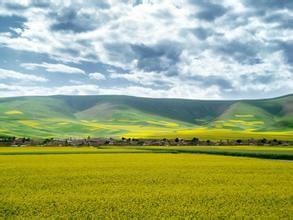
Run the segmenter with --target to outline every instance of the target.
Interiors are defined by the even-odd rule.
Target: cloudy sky
[[[293,93],[293,0],[225,0],[221,1],[215,0],[51,0],[0,0],[0,96],[41,95],[68,94],[80,95],[93,94],[119,94],[149,97],[169,97],[199,99],[223,99],[264,98]]]

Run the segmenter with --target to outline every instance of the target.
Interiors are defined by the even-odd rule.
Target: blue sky
[[[151,97],[158,97],[198,99],[224,99],[265,98],[293,93],[293,0],[225,0],[221,1],[211,0],[77,0],[1,0],[0,5],[0,96],[41,95],[53,95],[58,94],[77,95],[118,94]]]

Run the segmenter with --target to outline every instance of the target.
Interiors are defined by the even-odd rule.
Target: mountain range
[[[293,94],[277,98],[257,100],[202,100],[168,99],[147,98],[113,95],[83,96],[71,96],[19,97],[0,98],[0,136],[10,136],[40,138],[66,138],[71,137],[75,138],[86,137],[111,137],[118,138],[125,137],[148,138],[172,138],[177,137],[188,138],[197,137],[205,139],[242,138],[267,138],[292,139],[293,133]]]

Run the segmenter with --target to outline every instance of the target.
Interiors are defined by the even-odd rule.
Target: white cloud
[[[187,86],[175,87],[168,91],[162,89],[154,90],[150,88],[146,88],[138,86],[117,87],[111,88],[102,88],[96,85],[91,84],[81,85],[75,85],[55,87],[49,87],[51,88],[36,86],[24,86],[0,84],[0,89],[3,97],[20,96],[39,96],[56,95],[60,94],[65,95],[112,95],[110,94],[119,95],[131,95],[145,97],[179,98],[198,99],[205,99],[208,95],[211,99],[220,98],[218,88],[210,88],[206,90],[197,89],[195,90],[191,86]],[[196,93],[193,92],[196,91]]]
[[[110,76],[113,79],[124,79],[129,81],[132,82],[146,86],[151,86],[155,84],[153,83],[160,81],[171,85],[175,83],[178,79],[179,78],[168,76],[170,77],[167,77],[163,74],[155,72],[146,72],[138,70],[134,70],[133,72],[127,73],[111,73]]]
[[[99,87],[95,85],[90,84],[88,85],[76,85],[68,86],[52,87],[30,86],[11,85],[3,84],[0,83],[0,90],[4,90],[5,91],[1,91],[1,96],[5,97],[20,96],[37,96],[58,95],[58,94],[65,95],[84,95],[95,94],[99,91]]]
[[[192,85],[183,85],[179,86],[175,86],[170,89],[171,90],[159,89],[155,89],[147,88],[139,86],[131,86],[123,88],[105,89],[100,89],[100,93],[103,94],[108,94],[127,95],[131,95],[143,97],[150,97],[169,98],[175,98],[198,99],[211,99],[217,99],[221,98],[219,89],[215,87],[212,87],[208,88],[205,90],[200,89],[202,88],[197,88]]]
[[[81,70],[82,69],[77,68],[62,64],[55,64],[45,63],[45,62],[41,64],[35,63],[25,63],[21,64],[21,66],[27,69],[29,69],[33,70],[37,68],[43,68],[48,72],[55,72],[69,74],[85,74],[85,71]]]
[[[37,76],[30,74],[26,74],[18,72],[11,70],[4,69],[0,69],[0,79],[11,79],[23,81],[34,82],[44,82],[48,81],[47,79],[43,77]]]
[[[27,21],[22,29],[16,28],[12,29],[18,36],[8,33],[0,33],[0,45],[17,50],[46,54],[52,59],[56,60],[60,64],[53,64],[49,61],[41,63],[25,63],[21,65],[28,70],[42,68],[49,72],[55,72],[70,74],[83,74],[90,71],[89,78],[96,80],[125,80],[131,83],[132,87],[108,83],[109,87],[90,90],[97,92],[162,97],[169,97],[218,98],[237,97],[241,94],[250,97],[257,93],[259,97],[269,94],[277,95],[293,91],[292,66],[285,61],[280,42],[293,42],[293,29],[279,27],[281,20],[275,19],[279,16],[284,16],[286,26],[293,15],[292,11],[285,9],[274,9],[261,16],[255,12],[254,6],[248,7],[243,1],[226,0],[222,1],[156,0],[145,0],[140,4],[134,4],[139,1],[122,1],[118,0],[106,1],[59,0],[46,2],[51,6],[47,8],[28,7],[34,2],[29,0],[17,1],[4,0],[2,7],[0,2],[0,14],[9,15],[19,13],[5,8],[4,3],[20,4],[28,9],[22,11]],[[109,77],[105,77],[107,71],[99,73],[92,69],[87,71],[64,64],[71,62],[79,64],[85,61],[96,63],[102,63],[108,69]],[[213,5],[218,4],[227,9],[224,14],[210,22],[199,17],[198,14],[205,3],[209,11],[208,16],[218,12],[212,10]],[[60,30],[52,30],[52,26],[61,20]],[[69,87],[63,87],[62,91],[54,87],[55,91],[61,92]],[[162,89],[157,90],[161,83]],[[68,14],[73,17],[67,19]],[[274,19],[273,23],[268,21]],[[135,46],[139,47],[136,51]]]
[[[101,80],[105,80],[106,78],[103,74],[96,72],[94,73],[89,73],[89,78],[96,80],[99,80],[97,81]]]

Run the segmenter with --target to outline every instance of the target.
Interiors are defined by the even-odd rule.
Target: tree
[[[262,145],[263,144],[267,143],[267,139],[263,138],[261,141]]]
[[[192,144],[198,144],[199,140],[199,139],[195,137],[191,140]]]
[[[238,144],[241,144],[243,142],[241,141],[243,140],[240,139],[236,140],[237,145]]]

